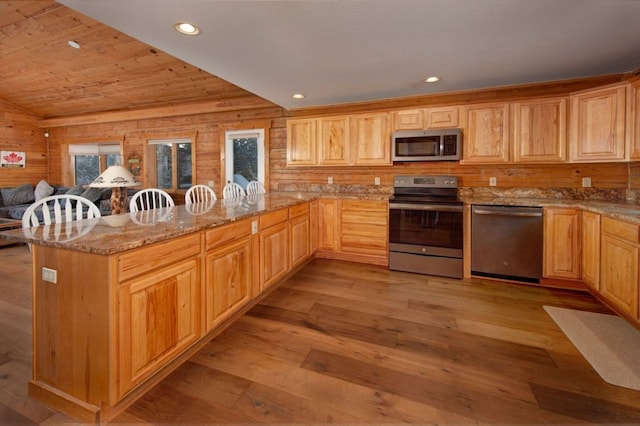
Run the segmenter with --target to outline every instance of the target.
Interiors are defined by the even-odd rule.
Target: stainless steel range
[[[395,176],[394,181],[394,192],[389,201],[389,269],[456,278],[463,278],[463,203],[457,198],[457,176]]]

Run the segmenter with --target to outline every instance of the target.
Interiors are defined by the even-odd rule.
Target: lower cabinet
[[[319,224],[320,222],[318,257],[332,258],[342,260],[363,262],[380,265],[388,265],[388,205],[386,200],[363,200],[347,199],[342,200],[328,199],[321,199],[320,203]]]
[[[582,281],[594,290],[599,291],[600,285],[600,248],[601,244],[600,239],[600,225],[601,219],[600,214],[588,211],[582,211]]]
[[[260,290],[263,291],[286,275],[290,270],[290,253],[289,230],[288,218],[289,213],[287,208],[264,214],[260,218],[260,232],[259,236],[260,258]]]
[[[603,216],[601,224],[601,233],[600,294],[610,303],[633,318],[638,320],[638,274],[639,232],[638,225],[633,224]]]
[[[119,379],[118,394],[120,398],[136,385],[154,373],[193,343],[200,338],[200,276],[199,261],[195,259],[188,259],[154,271],[122,284],[118,287],[118,362]]]
[[[289,210],[290,219],[289,220],[289,224],[291,268],[294,268],[308,259],[310,255],[309,226],[309,204],[304,203],[298,206],[292,207]]]
[[[581,210],[570,208],[544,208],[544,257],[543,273],[544,277],[576,280],[581,279]]]

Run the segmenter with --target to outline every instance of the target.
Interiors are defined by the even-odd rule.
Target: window
[[[168,191],[185,190],[192,186],[193,179],[192,166],[192,139],[153,139],[148,141],[150,156],[154,163],[152,174],[149,178],[154,181],[153,185],[157,187]]]
[[[227,158],[225,162],[225,182],[236,182],[246,189],[246,185],[253,180],[257,180],[265,184],[265,154],[264,129],[229,131],[225,132],[225,151],[227,154]]]
[[[77,145],[69,145],[69,153],[71,157],[72,167],[75,185],[82,185],[89,184],[109,166],[118,164],[122,164],[122,157],[120,144],[79,144]]]

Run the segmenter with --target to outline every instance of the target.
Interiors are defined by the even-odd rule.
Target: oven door
[[[389,231],[389,247],[390,251],[459,258],[462,258],[463,240],[463,205],[451,204],[439,204],[390,202]]]

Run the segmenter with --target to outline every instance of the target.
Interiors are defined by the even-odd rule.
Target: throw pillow
[[[35,201],[37,201],[41,200],[41,199],[53,194],[54,190],[54,188],[48,184],[45,180],[41,180],[36,186],[34,191]]]
[[[73,187],[66,192],[67,195],[81,195],[85,190],[85,188],[83,188],[83,185],[77,185]]]
[[[102,190],[101,188],[87,188],[84,192],[79,195],[85,198],[86,198],[92,202],[94,202],[94,203],[100,199]]]
[[[34,187],[32,184],[25,184],[15,188],[4,188],[0,189],[2,196],[4,206],[11,206],[21,204],[27,204],[35,202]]]

